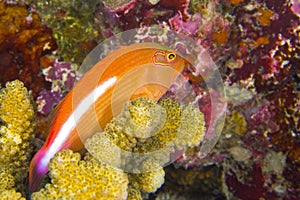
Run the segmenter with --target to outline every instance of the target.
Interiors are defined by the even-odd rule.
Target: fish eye
[[[169,52],[167,53],[166,54],[166,58],[167,62],[171,62],[175,60],[176,58],[176,54],[173,52]]]

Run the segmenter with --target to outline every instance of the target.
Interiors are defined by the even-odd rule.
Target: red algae
[[[25,83],[25,85],[31,90],[34,97],[36,97],[40,90],[45,87],[49,87],[41,73],[40,68],[40,59],[48,53],[56,49],[56,43],[52,35],[52,30],[43,25],[41,20],[37,13],[30,11],[24,5],[7,5],[3,2],[0,2],[0,11],[1,15],[0,18],[1,22],[0,27],[0,58],[1,62],[0,67],[0,83],[4,83],[18,78]]]
[[[189,4],[189,0],[160,0],[159,2],[159,6],[160,5],[164,7],[173,9],[180,12],[182,14],[183,18],[184,22],[185,21],[190,18],[190,16],[188,12],[187,11],[188,6]]]

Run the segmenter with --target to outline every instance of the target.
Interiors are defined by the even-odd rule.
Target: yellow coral
[[[155,192],[164,182],[164,174],[163,165],[170,161],[170,153],[177,149],[184,149],[199,145],[203,137],[205,130],[204,117],[197,107],[190,105],[181,105],[177,102],[167,98],[160,100],[158,103],[151,99],[143,97],[138,98],[126,103],[121,113],[108,124],[103,133],[97,133],[91,138],[86,141],[85,146],[94,157],[102,162],[124,169],[128,173],[130,185],[128,192],[128,199],[140,199],[140,191],[147,192]]]
[[[142,198],[140,190],[137,189],[133,187],[129,186],[128,189],[128,196],[127,200],[142,200]]]
[[[130,179],[130,182],[133,187],[142,191],[150,193],[151,192],[155,192],[164,182],[164,177],[165,173],[161,165],[154,160],[150,159],[146,159],[142,164],[141,169],[145,172],[139,173],[132,173],[129,175]]]
[[[10,180],[13,174],[15,184],[18,190],[24,189],[23,183],[28,171],[29,163],[29,159],[31,155],[32,149],[31,143],[34,137],[35,118],[34,111],[32,104],[31,97],[21,81],[17,80],[12,82],[8,82],[5,89],[4,87],[0,92],[0,165],[1,171],[1,182],[6,180],[2,179],[6,175]],[[6,188],[2,187],[0,189],[9,189],[14,186],[11,179]]]
[[[182,149],[199,145],[205,131],[205,127],[203,114],[199,110],[199,109],[191,105],[185,106],[180,105],[179,103],[168,98],[163,99],[157,103],[151,99],[143,97],[135,99],[127,103],[120,115],[111,121],[106,127],[105,131],[94,136],[99,138],[92,138],[86,142],[86,148],[97,154],[106,151],[104,150],[105,146],[111,143],[122,149],[130,152],[143,153],[153,152],[165,148],[172,146],[178,149]],[[98,140],[107,139],[105,143]],[[92,143],[99,143],[100,141],[101,145]]]
[[[74,153],[70,150],[65,150],[56,154],[54,158],[50,162],[49,167],[51,180],[52,184],[47,184],[44,189],[41,190],[32,194],[32,200],[36,199],[40,200],[45,199],[49,200],[54,199],[97,199],[101,200],[118,199],[127,199],[127,190],[128,180],[127,176],[123,171],[113,168],[107,164],[101,163],[89,155],[85,156],[85,160],[80,160],[80,153]]]
[[[125,122],[128,126],[123,127],[124,132],[128,135],[139,138],[140,140],[146,138],[150,137],[163,127],[163,123],[166,117],[166,113],[165,109],[156,103],[153,99],[142,97],[143,98],[138,98],[125,104],[123,111],[118,118],[123,117],[125,118]]]
[[[21,193],[17,192],[15,191],[17,190],[11,189],[10,190],[6,190],[0,191],[0,200],[27,200],[23,197],[22,197]]]
[[[162,124],[163,122],[163,127],[155,134],[144,142],[142,142],[138,143],[134,150],[136,152],[143,153],[156,151],[165,148],[169,145],[170,145],[174,146],[171,143],[177,135],[177,131],[180,125],[181,121],[181,109],[179,103],[175,101],[170,100],[169,98],[166,98],[161,100],[158,104],[159,105],[166,110],[166,119],[161,121]]]
[[[183,109],[181,117],[181,123],[176,136],[174,142],[176,149],[185,149],[189,147],[193,147],[198,146],[202,139],[204,135],[205,131],[205,124],[204,115],[196,108],[192,105],[189,105]]]
[[[244,116],[235,110],[233,110],[231,116],[228,116],[226,120],[226,125],[224,129],[224,132],[228,134],[236,134],[241,136],[246,132],[247,128],[247,124],[245,119]]]
[[[1,165],[0,176],[0,189],[1,187],[0,191],[3,190],[5,190],[13,188],[15,185],[15,179],[13,175],[12,175],[10,170],[6,167],[2,167]]]
[[[134,151],[139,152],[149,152],[159,150],[171,146],[177,149],[185,149],[189,147],[193,147],[198,145],[202,139],[205,132],[204,116],[197,108],[192,105],[184,106],[175,101],[166,98],[161,100],[158,104],[166,110],[167,114],[166,120],[164,120],[163,128],[157,133],[152,137],[142,143],[137,144]]]
[[[85,145],[88,150],[98,159],[113,166],[120,167],[127,162],[127,170],[132,170],[129,165],[134,164],[140,164],[144,160],[139,161],[130,154],[134,153],[136,155],[151,153],[150,156],[162,165],[169,161],[170,153],[176,149],[185,149],[199,145],[203,137],[205,130],[204,117],[197,107],[190,105],[180,105],[179,103],[168,98],[164,98],[157,103],[153,100],[145,97],[137,98],[127,103],[120,114],[107,125],[104,132],[95,134],[92,138],[88,139]],[[129,163],[128,157],[132,157],[130,161]]]
[[[121,149],[110,140],[107,135],[107,132],[102,132],[104,133],[99,132],[99,133],[94,134],[94,136],[86,141],[85,146],[92,155],[94,157],[100,161],[111,165],[116,167],[121,168]]]

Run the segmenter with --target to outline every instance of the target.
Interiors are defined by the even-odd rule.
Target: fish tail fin
[[[45,158],[46,152],[43,148],[36,153],[31,161],[29,171],[29,188],[30,192],[35,192],[39,187],[45,175],[47,174],[48,170],[48,166],[50,159]]]

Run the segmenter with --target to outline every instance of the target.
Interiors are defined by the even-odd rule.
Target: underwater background
[[[293,200],[300,199],[300,111],[300,2],[296,0],[152,0],[67,0],[1,0],[0,5],[0,176],[0,199],[171,199],[185,200],[192,199],[280,199]],[[157,170],[140,175],[129,175],[99,162],[83,150],[79,153],[68,150],[58,153],[49,165],[50,172],[45,178],[38,191],[32,194],[28,190],[28,172],[31,159],[44,143],[48,135],[49,114],[83,75],[79,69],[85,57],[102,41],[116,34],[132,29],[140,30],[138,37],[151,41],[151,34],[142,30],[146,27],[159,27],[167,33],[173,31],[190,37],[207,51],[217,66],[223,82],[226,96],[223,100],[227,103],[225,123],[218,142],[207,156],[202,158],[199,145],[192,145],[174,163],[165,167],[157,166]],[[210,93],[205,89],[204,78],[194,76],[187,71],[184,75],[197,94],[199,110],[204,114],[204,121],[209,121],[211,108],[210,95],[219,96],[218,92]],[[162,102],[166,107],[176,113],[180,108],[168,102]],[[153,165],[145,161],[145,167]]]

